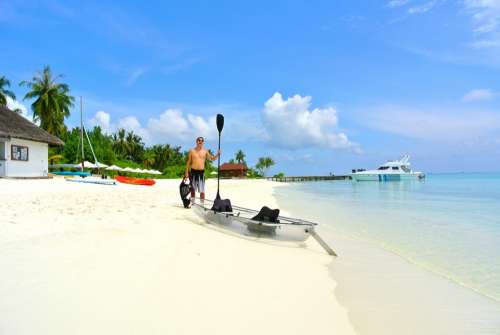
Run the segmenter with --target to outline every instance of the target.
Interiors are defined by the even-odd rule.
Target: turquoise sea
[[[395,182],[364,182],[342,181],[314,182],[290,184],[282,188],[277,188],[276,198],[281,207],[291,210],[292,214],[311,219],[321,223],[321,228],[324,234],[339,235],[368,242],[396,254],[415,265],[437,274],[495,301],[500,303],[500,173],[462,173],[458,174],[428,174],[424,181]]]

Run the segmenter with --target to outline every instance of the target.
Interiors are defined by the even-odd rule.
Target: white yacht
[[[389,161],[381,165],[378,169],[370,170],[353,170],[351,176],[353,180],[358,181],[388,181],[411,180],[417,180],[425,178],[425,174],[421,172],[416,172],[411,169],[409,161],[410,157],[409,155],[405,155],[399,160],[393,161]]]

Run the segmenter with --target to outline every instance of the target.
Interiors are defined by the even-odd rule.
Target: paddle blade
[[[217,128],[220,134],[221,131],[222,132],[224,124],[224,118],[222,114],[217,114],[216,120]]]

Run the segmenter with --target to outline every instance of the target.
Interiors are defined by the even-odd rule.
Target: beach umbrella
[[[135,169],[133,169],[132,172],[139,173],[143,173],[141,169],[137,168]]]
[[[96,167],[101,168],[106,168],[109,166],[105,164],[100,162],[96,162]]]
[[[161,172],[157,170],[153,170],[153,174],[157,175],[161,175],[162,173]]]
[[[97,166],[95,164],[88,161],[84,161],[84,168],[91,168],[89,169],[97,168]],[[80,170],[82,168],[82,164],[80,163],[81,164],[77,164],[76,163],[75,168],[79,168]]]
[[[209,174],[213,175],[217,175],[218,174],[217,171],[213,171]]]
[[[122,171],[127,172],[135,172],[135,170],[129,167],[125,167],[127,168],[122,169]]]
[[[111,171],[123,171],[123,169],[122,168],[115,165],[112,165],[108,167],[107,166],[106,170]]]

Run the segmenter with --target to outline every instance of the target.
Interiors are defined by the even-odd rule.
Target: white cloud
[[[7,102],[7,107],[11,110],[20,110],[22,116],[31,121],[33,120],[32,115],[28,110],[28,109],[25,105],[20,102],[16,100],[11,99],[9,96],[6,96]]]
[[[89,126],[99,126],[108,134],[114,133],[120,128],[135,132],[142,137],[146,144],[167,143],[178,145],[193,144],[196,137],[202,136],[209,141],[216,140],[218,134],[215,124],[215,113],[226,111],[226,120],[224,130],[224,141],[233,142],[264,142],[279,148],[292,149],[315,147],[347,149],[359,153],[359,145],[350,141],[346,135],[338,129],[337,111],[332,107],[310,109],[311,97],[302,97],[298,95],[284,100],[280,93],[275,93],[270,99],[266,101],[264,109],[260,111],[240,106],[225,106],[221,105],[214,108],[207,106],[196,106],[177,108],[170,108],[159,114],[152,116],[145,122],[131,115],[133,110],[128,111],[129,115],[115,120],[106,112],[100,109],[89,121]],[[184,108],[200,112],[198,113],[183,113]],[[238,109],[238,113],[233,112]]]
[[[277,161],[281,161],[298,162],[300,161],[309,163],[313,163],[314,161],[314,157],[311,153],[299,154],[300,155],[289,153],[291,152],[280,152],[282,153],[274,154],[273,157],[276,156]]]
[[[142,138],[144,142],[149,143],[151,142],[151,134],[148,128],[143,128],[141,124],[138,119],[134,116],[127,116],[123,118],[122,118],[118,121],[117,126],[118,129],[122,128],[128,131],[132,131],[137,134]]]
[[[410,2],[408,1],[410,0],[392,0],[387,3],[387,5],[388,7],[393,8],[400,7],[405,5]]]
[[[202,136],[209,140],[216,138],[215,117],[207,118],[191,114],[184,116],[181,110],[175,109],[168,109],[156,118],[150,118],[145,128],[135,116],[128,116],[121,118],[116,122],[112,122],[110,114],[103,111],[98,111],[90,121],[90,126],[99,126],[107,133],[113,133],[122,128],[128,131],[132,131],[142,137],[143,141],[149,144],[170,142],[179,143],[192,143],[196,137]]]
[[[119,129],[124,129],[127,131],[132,131],[142,137],[143,141],[150,142],[151,138],[150,134],[149,129],[143,128],[141,124],[138,119],[134,116],[127,116],[119,119],[118,122],[114,123],[111,120],[111,115],[103,111],[98,111],[90,120],[89,125],[92,127],[96,126],[100,126],[102,130],[106,133],[111,134],[115,132]]]
[[[138,130],[142,127],[138,119],[134,116],[126,116],[128,117],[121,118],[117,124],[117,128],[122,128],[128,130]]]
[[[409,8],[408,11],[409,14],[422,14],[427,12],[431,10],[435,5],[435,1],[429,1],[425,3],[422,3],[424,4],[414,6]]]
[[[464,102],[468,102],[483,101],[492,100],[495,96],[496,94],[489,89],[474,89],[465,94],[462,99]]]
[[[499,31],[500,25],[500,0],[464,0],[463,4],[466,12],[471,16],[473,27],[473,31],[476,40],[470,43],[468,45],[475,49],[494,49],[500,47],[500,35]]]
[[[215,127],[215,117],[205,119],[205,118],[191,114],[184,116],[181,110],[177,109],[168,109],[160,115],[159,118],[153,118],[149,119],[147,128],[153,138],[165,141],[169,141],[192,142],[197,136],[202,136],[208,140],[215,139],[216,130]]]
[[[143,68],[138,68],[131,70],[128,76],[126,83],[127,86],[131,86],[142,76],[147,72],[147,69]]]
[[[500,20],[500,0],[465,0],[464,3],[465,9],[471,13],[474,24],[474,32],[480,34],[489,33],[494,31],[498,28]]]
[[[103,111],[98,111],[90,121],[90,125],[93,126],[100,126],[104,133],[110,133],[114,130],[112,129],[111,128],[111,119],[110,114]]]
[[[403,106],[388,105],[373,108],[368,111],[361,114],[361,122],[374,129],[407,137],[428,140],[437,140],[447,142],[451,142],[462,141],[475,138],[492,136],[500,130],[500,116],[498,113],[486,110],[472,109],[462,109],[450,106],[427,108],[423,107],[419,108]]]
[[[266,130],[269,142],[279,147],[293,149],[316,146],[334,148],[351,149],[355,151],[359,151],[359,146],[351,142],[344,133],[336,131],[338,124],[337,111],[332,107],[310,109],[311,101],[311,97],[296,95],[285,100],[278,91],[273,96],[266,101],[262,115],[264,126]]]

